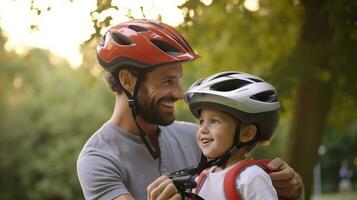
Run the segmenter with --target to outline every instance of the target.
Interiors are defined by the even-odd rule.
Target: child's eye
[[[212,119],[211,122],[213,124],[219,123],[219,120],[215,119]]]
[[[202,125],[204,121],[201,119],[199,119],[198,124],[201,125]]]

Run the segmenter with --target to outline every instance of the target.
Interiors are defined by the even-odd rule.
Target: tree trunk
[[[303,3],[305,10],[304,20],[299,40],[291,59],[295,59],[295,63],[299,63],[298,70],[299,73],[296,92],[296,100],[294,108],[294,112],[288,137],[286,149],[286,159],[297,172],[302,176],[305,186],[305,191],[306,199],[310,199],[312,189],[313,177],[313,170],[318,158],[318,148],[321,142],[328,114],[332,103],[333,91],[331,85],[332,84],[329,59],[331,55],[332,43],[331,45],[333,32],[328,21],[328,13],[326,12],[324,0],[305,0]]]
[[[326,121],[331,105],[332,93],[328,83],[319,82],[310,77],[309,78],[305,77],[298,83],[296,102],[295,108],[287,145],[287,160],[302,177],[305,185],[306,199],[310,196],[313,179],[313,175],[312,172],[317,160],[317,153],[322,137]]]

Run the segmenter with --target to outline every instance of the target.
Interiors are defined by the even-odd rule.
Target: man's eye
[[[171,80],[165,80],[163,83],[166,85],[170,85],[174,82]]]

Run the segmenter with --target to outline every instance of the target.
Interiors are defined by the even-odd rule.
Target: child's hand
[[[279,196],[287,197],[297,199],[304,199],[304,192],[302,180],[299,174],[285,162],[279,158],[274,158],[267,166],[274,172],[270,173],[270,176],[272,180],[275,189],[276,189]]]
[[[178,192],[171,179],[166,176],[162,176],[158,178],[147,187],[147,199],[150,200],[181,200],[181,196]]]

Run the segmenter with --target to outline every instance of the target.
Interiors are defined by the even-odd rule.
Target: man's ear
[[[121,69],[118,75],[118,76],[120,83],[121,83],[122,87],[132,94],[133,94],[133,92],[137,78],[130,73],[131,72],[126,69]]]
[[[240,131],[240,137],[239,135],[240,142],[244,142],[243,143],[251,141],[256,135],[257,131],[257,130],[256,126],[252,124],[244,125],[242,124]]]

